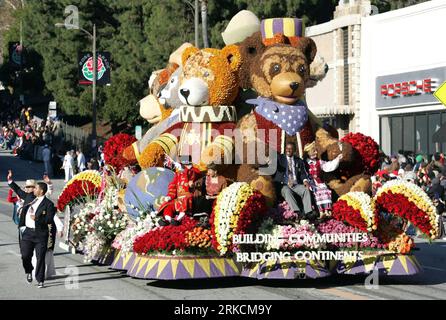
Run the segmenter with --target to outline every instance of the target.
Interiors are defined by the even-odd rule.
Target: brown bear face
[[[288,104],[293,104],[303,96],[310,76],[310,65],[316,54],[316,45],[312,39],[304,37],[300,38],[296,46],[286,43],[282,43],[265,46],[262,41],[260,32],[249,37],[243,42],[239,44],[243,63],[240,76],[240,85],[244,88],[252,87],[256,90],[258,94],[264,97],[271,98],[281,103]],[[242,73],[250,73],[248,77]]]

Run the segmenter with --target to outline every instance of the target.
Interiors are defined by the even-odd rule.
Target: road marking
[[[353,300],[369,300],[369,298],[365,296],[342,290],[334,288],[326,288],[324,289],[318,289],[321,291],[340,297],[344,299]]]
[[[12,250],[9,250],[8,253],[12,254],[18,257],[20,257],[22,256],[18,253]]]
[[[446,270],[444,269],[434,267],[426,266],[423,265],[422,267],[426,269],[429,269],[439,271],[446,272]]]
[[[104,299],[109,300],[119,300],[117,298],[110,296],[103,296]]]

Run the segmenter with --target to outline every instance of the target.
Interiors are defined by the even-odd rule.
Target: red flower
[[[237,226],[234,231],[234,234],[251,234],[256,233],[268,209],[266,203],[264,196],[259,192],[255,190],[254,194],[247,199],[240,213],[238,221]],[[215,213],[213,209],[209,222],[211,226],[212,236],[212,246],[218,251],[218,243],[216,234],[215,230],[219,227],[214,225]],[[234,245],[229,246],[229,251],[232,251]]]
[[[338,200],[333,206],[333,211],[332,217],[339,221],[345,222],[351,226],[359,229],[364,232],[368,232],[367,228],[367,224],[362,217],[359,210],[357,210],[352,207],[348,205],[347,201],[343,200]]]
[[[382,211],[394,214],[399,216],[409,221],[410,221],[424,233],[430,236],[430,231],[432,228],[428,215],[422,210],[417,207],[414,203],[409,200],[402,194],[395,194],[390,191],[382,193],[377,199],[376,202],[376,208],[378,211]]]
[[[105,142],[104,149],[104,158],[106,163],[114,167],[117,172],[118,172],[125,166],[133,164],[132,162],[128,160],[123,157],[123,153],[124,149],[131,145],[138,139],[130,135],[123,133],[121,133],[111,137]]]
[[[170,225],[154,229],[135,240],[133,244],[133,249],[135,253],[142,254],[146,254],[152,252],[167,251],[171,251],[176,249],[183,250],[188,246],[187,236],[187,232],[191,232],[196,226],[198,222],[186,216],[182,220],[181,225],[177,226]]]
[[[357,151],[360,156],[361,162],[358,162],[355,168],[355,172],[363,171],[366,173],[373,174],[378,169],[379,159],[379,147],[377,143],[371,137],[364,135],[360,133],[350,133],[341,139],[342,142],[346,142],[351,144],[353,148]]]
[[[84,180],[75,180],[63,190],[62,194],[58,197],[57,209],[62,212],[68,204],[69,206],[73,202],[87,196],[99,195],[99,190],[92,182]]]

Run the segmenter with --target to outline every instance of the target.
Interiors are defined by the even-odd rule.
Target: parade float
[[[58,209],[75,208],[70,216],[70,240],[89,261],[101,261],[136,278],[167,280],[242,276],[259,279],[321,278],[336,274],[367,274],[374,271],[387,275],[414,275],[422,270],[413,253],[415,242],[406,232],[409,223],[428,239],[433,240],[439,236],[439,220],[432,202],[423,190],[412,183],[399,180],[386,182],[372,197],[370,176],[378,169],[379,146],[373,139],[360,133],[352,133],[339,140],[335,130],[322,124],[311,112],[304,102],[305,88],[320,78],[320,70],[310,67],[317,50],[313,41],[303,36],[302,20],[286,18],[264,20],[245,33],[236,28],[239,17],[235,16],[224,33],[226,45],[223,49],[200,49],[185,44],[173,53],[166,67],[150,79],[150,95],[140,101],[140,115],[153,125],[140,141],[121,133],[107,141],[105,151],[106,169],[102,172],[86,171],[70,180],[59,198]],[[313,165],[334,161],[337,165],[326,172],[317,168],[311,173],[325,185],[324,194],[330,194],[333,205],[313,218],[294,212],[281,197],[273,180],[274,172],[268,174],[261,170],[269,160],[281,153],[288,142],[294,143],[300,156],[313,149]],[[192,210],[194,198],[207,168],[216,165],[228,183],[216,196],[207,215],[194,215]],[[237,144],[247,151],[251,142],[259,146],[268,146],[269,154],[264,158],[238,153]],[[243,99],[248,91],[252,93],[249,99]],[[113,262],[106,261],[113,251]],[[134,166],[140,167],[140,173],[133,170]]]

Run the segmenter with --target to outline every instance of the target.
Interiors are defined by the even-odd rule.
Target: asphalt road
[[[232,299],[241,300],[264,299],[278,300],[337,299],[355,300],[386,299],[446,299],[446,241],[436,241],[432,244],[418,243],[420,250],[415,253],[425,272],[415,276],[403,277],[379,277],[379,284],[376,289],[366,288],[364,284],[365,276],[339,276],[313,280],[278,281],[264,280],[260,281],[241,278],[232,278],[201,280],[167,281],[149,281],[130,278],[122,272],[108,269],[108,267],[85,264],[81,255],[72,255],[56,247],[55,260],[57,275],[55,279],[47,281],[45,289],[38,289],[35,282],[31,285],[26,283],[19,252],[16,226],[12,222],[12,205],[6,202],[8,188],[6,181],[7,170],[12,168],[16,182],[22,185],[27,178],[41,179],[44,165],[20,160],[2,151],[0,157],[0,299],[85,299],[89,300],[102,299],[112,300],[119,299],[161,299],[198,300],[215,299],[219,300]],[[54,200],[63,186],[63,180],[54,180],[55,188]],[[73,286],[71,281],[73,273],[78,274],[78,287]]]

